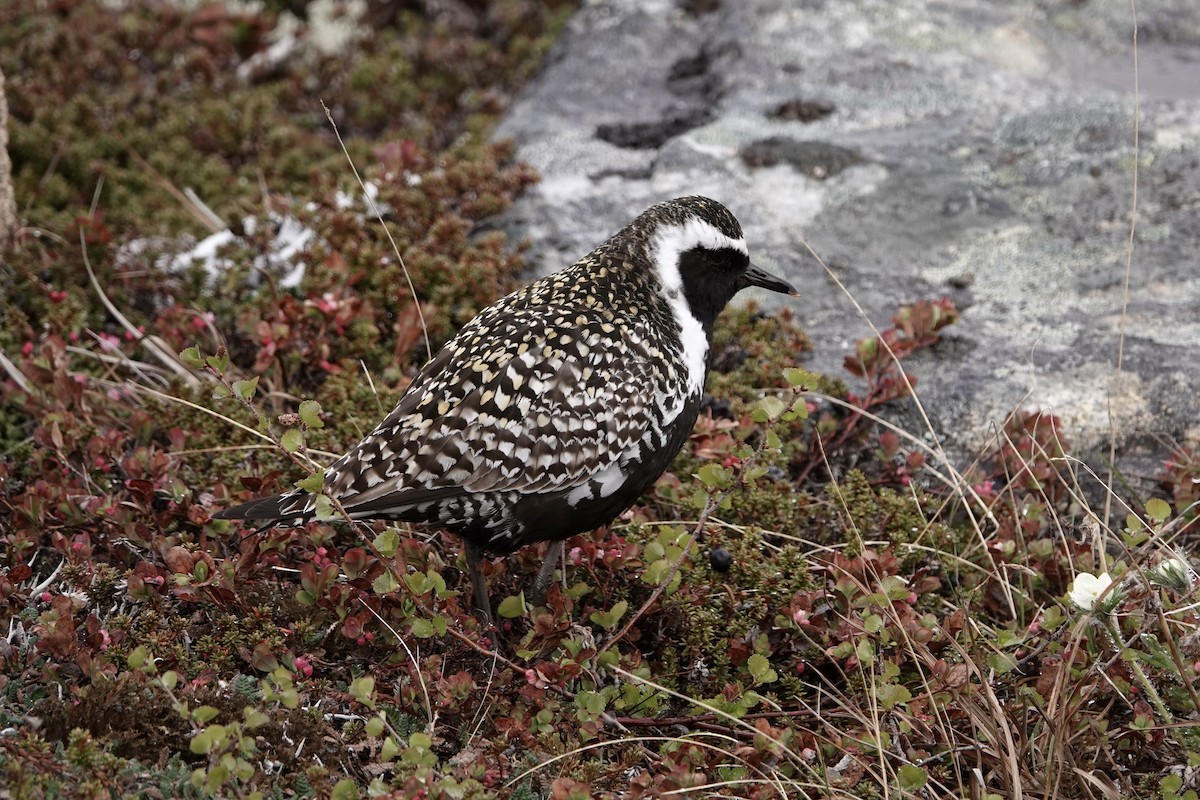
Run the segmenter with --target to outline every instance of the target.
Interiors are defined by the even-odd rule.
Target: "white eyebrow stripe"
[[[732,249],[748,256],[748,248],[744,238],[733,239],[708,222],[695,218],[691,218],[684,223],[664,227],[655,237],[651,245],[651,251],[667,294],[671,295],[681,290],[682,284],[678,269],[679,255],[697,247],[713,250]]]

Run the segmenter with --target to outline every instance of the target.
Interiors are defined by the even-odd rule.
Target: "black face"
[[[741,276],[749,266],[749,259],[746,254],[731,248],[713,250],[697,247],[680,254],[679,267],[684,295],[691,312],[709,334],[717,316],[740,288]]]
[[[737,292],[744,288],[755,286],[782,293],[796,294],[791,285],[751,264],[747,255],[733,248],[709,249],[697,247],[680,254],[679,268],[684,296],[692,313],[710,335],[716,318]]]

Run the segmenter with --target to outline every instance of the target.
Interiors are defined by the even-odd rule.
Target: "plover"
[[[692,195],[656,204],[575,264],[512,293],[479,313],[420,370],[395,408],[372,432],[324,471],[324,490],[355,519],[424,522],[462,536],[477,606],[490,623],[488,590],[477,565],[484,553],[506,554],[531,543],[552,541],[534,588],[539,596],[547,589],[567,537],[608,524],[659,478],[686,441],[698,416],[715,318],[738,291],[752,286],[795,295],[793,286],[751,264],[741,227],[729,210],[714,200]],[[304,524],[315,517],[315,495],[296,490],[229,508],[216,516],[257,521],[264,526]]]

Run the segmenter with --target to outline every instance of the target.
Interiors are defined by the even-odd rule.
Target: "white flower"
[[[1079,608],[1086,611],[1092,610],[1100,596],[1113,582],[1111,576],[1106,572],[1098,576],[1087,573],[1077,575],[1068,594],[1071,601]]]
[[[1149,572],[1148,577],[1151,583],[1170,589],[1180,594],[1187,594],[1192,588],[1195,578],[1195,574],[1188,562],[1180,556],[1164,560],[1153,570]]]

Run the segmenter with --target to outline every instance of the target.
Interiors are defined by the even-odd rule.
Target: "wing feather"
[[[442,499],[461,493],[508,492],[530,493],[562,491],[581,486],[612,466],[647,435],[648,417],[637,410],[662,390],[662,376],[652,368],[651,354],[638,347],[610,347],[612,327],[601,312],[569,311],[570,335],[554,325],[555,315],[544,306],[511,309],[484,321],[483,331],[465,327],[421,373],[387,419],[327,471],[326,486],[354,514],[428,502],[432,492]]]

